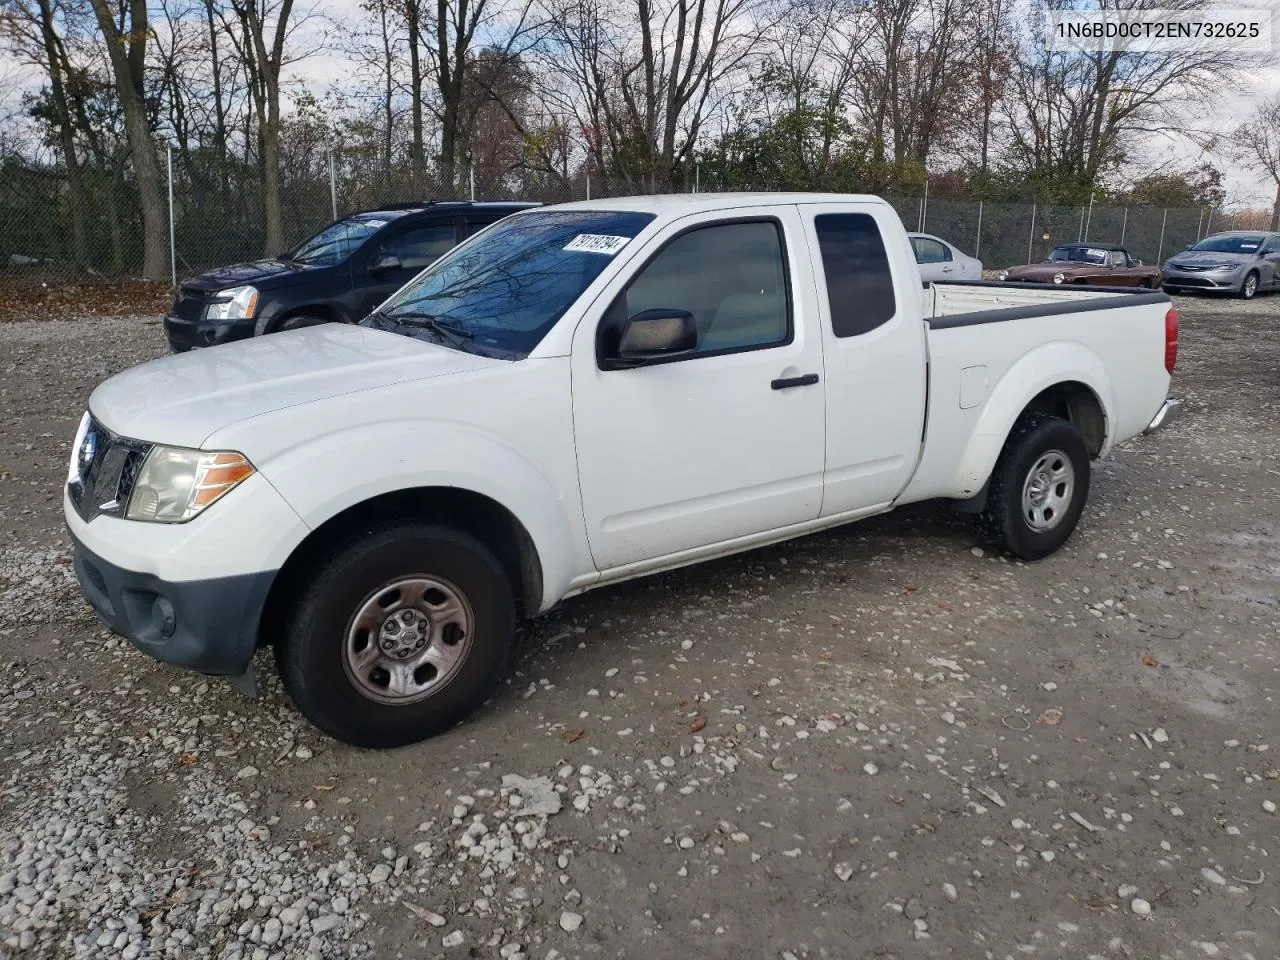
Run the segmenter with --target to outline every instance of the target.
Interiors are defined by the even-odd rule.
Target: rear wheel
[[[1087,499],[1090,482],[1090,459],[1083,438],[1069,421],[1041,414],[1024,415],[1012,429],[992,474],[986,506],[979,519],[980,530],[989,543],[1024,560],[1038,560],[1059,549],[1075,529]]]
[[[429,524],[404,524],[369,533],[323,560],[299,598],[284,639],[275,649],[283,684],[301,712],[324,732],[355,747],[388,748],[420,741],[459,722],[483,702],[497,682],[514,638],[515,610],[512,587],[499,561],[481,542],[457,530]]]
[[[1240,298],[1248,300],[1253,298],[1257,294],[1259,279],[1259,274],[1255,271],[1251,271],[1246,275],[1239,292]]]

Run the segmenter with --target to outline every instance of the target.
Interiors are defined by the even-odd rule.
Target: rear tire
[[[482,704],[497,683],[514,640],[515,606],[511,583],[499,561],[484,544],[463,532],[431,524],[407,523],[371,531],[326,557],[306,581],[275,654],[284,687],[300,711],[323,732],[352,746],[383,749],[419,742],[456,724]]]
[[[1007,439],[992,474],[986,506],[979,518],[979,531],[990,544],[1026,561],[1038,560],[1060,549],[1077,525],[1087,499],[1090,482],[1090,459],[1084,440],[1074,426],[1066,420],[1042,414],[1026,414],[1018,420]]]

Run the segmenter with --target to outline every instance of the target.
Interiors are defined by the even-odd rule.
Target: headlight
[[[91,420],[90,414],[86,411],[82,417],[73,441],[68,471],[67,482],[69,484],[81,479],[83,471],[93,459],[93,447],[88,448],[87,452],[83,449]]]
[[[1008,278],[1009,274],[1009,270],[1001,270],[997,276],[998,280],[1004,281]]]
[[[205,451],[156,445],[148,454],[134,485],[125,515],[130,520],[176,523],[190,520],[255,472],[255,468],[242,454],[232,451]]]
[[[211,303],[206,310],[206,318],[213,320],[225,320],[254,318],[258,300],[258,292],[254,286],[242,286],[219,291],[218,298],[230,298],[223,302]]]
[[[1059,272],[1054,275],[1052,279],[1054,284],[1060,284],[1064,282],[1065,277],[1063,273]]]

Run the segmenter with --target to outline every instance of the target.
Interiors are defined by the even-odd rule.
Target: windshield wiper
[[[475,333],[446,322],[433,315],[421,312],[407,311],[401,311],[380,313],[380,315],[394,322],[408,326],[429,329],[440,334],[460,339],[474,339]]]

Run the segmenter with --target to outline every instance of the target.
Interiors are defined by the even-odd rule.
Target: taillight
[[[1179,316],[1177,310],[1170,308],[1166,314],[1165,319],[1165,353],[1164,362],[1166,370],[1171,374],[1176,366],[1178,351],[1179,325]]]

